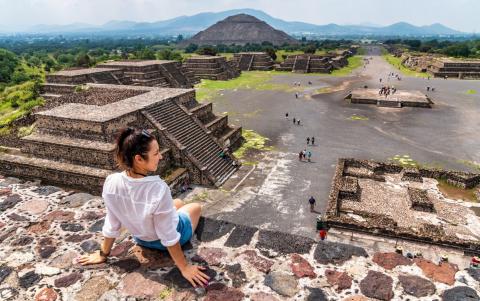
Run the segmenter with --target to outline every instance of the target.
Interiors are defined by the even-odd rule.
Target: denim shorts
[[[191,238],[193,233],[192,226],[190,218],[188,214],[183,212],[178,212],[179,220],[178,224],[176,229],[181,235],[179,243],[182,245],[186,244]],[[151,241],[144,241],[139,239],[134,236],[133,239],[137,244],[147,248],[156,249],[166,251],[167,249],[159,240]]]

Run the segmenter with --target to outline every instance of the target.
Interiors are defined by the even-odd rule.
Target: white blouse
[[[102,194],[107,212],[102,232],[105,237],[115,238],[120,236],[120,227],[127,228],[132,235],[142,240],[149,241],[160,240],[162,244],[166,247],[174,245],[180,240],[180,234],[176,230],[179,219],[176,209],[174,206],[170,190],[167,184],[158,176],[150,176],[138,179],[129,177],[125,172],[110,174],[105,181]]]

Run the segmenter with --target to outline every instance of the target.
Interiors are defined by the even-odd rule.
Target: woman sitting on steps
[[[118,165],[125,171],[109,175],[105,181],[102,196],[105,202],[106,212],[105,222],[102,231],[104,238],[100,251],[79,258],[79,263],[83,265],[103,263],[107,260],[115,240],[120,234],[121,227],[128,229],[137,244],[151,249],[167,250],[184,277],[195,287],[199,285],[202,286],[208,283],[209,277],[202,272],[203,267],[189,264],[184,256],[181,246],[189,241],[198,224],[201,213],[201,206],[196,203],[184,204],[179,199],[173,200],[168,185],[157,175],[148,177],[148,173],[156,171],[161,156],[158,143],[154,136],[144,130],[128,128],[121,131],[117,139],[116,152],[116,158]]]

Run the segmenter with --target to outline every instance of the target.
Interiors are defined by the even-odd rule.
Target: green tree
[[[75,65],[78,67],[83,67],[87,68],[93,65],[93,62],[91,58],[87,53],[83,52],[78,54],[75,60]]]
[[[198,47],[198,45],[191,43],[185,48],[185,53],[195,53],[193,52],[197,51]]]
[[[277,57],[275,49],[271,47],[269,47],[265,49],[265,51],[272,59],[274,62],[277,58]]]
[[[208,55],[215,56],[217,54],[217,50],[212,46],[206,45],[197,50],[196,53],[202,55]]]
[[[20,62],[17,56],[13,53],[5,49],[0,49],[0,82],[2,82],[6,83],[10,82],[13,75]]]
[[[314,54],[316,52],[316,48],[315,44],[310,44],[306,46],[303,51],[305,52],[303,53],[310,54]]]

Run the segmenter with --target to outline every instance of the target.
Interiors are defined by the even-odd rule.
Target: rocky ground
[[[319,242],[313,239],[205,218],[201,222],[197,234],[185,251],[190,261],[206,266],[212,280],[206,288],[194,289],[185,281],[167,254],[135,246],[126,230],[114,246],[112,256],[106,264],[84,267],[77,264],[75,260],[79,255],[99,249],[104,212],[102,199],[88,194],[68,191],[52,186],[42,186],[37,182],[27,182],[14,178],[0,177],[0,300],[165,300],[249,300],[253,301],[296,300],[479,300],[480,270],[460,268],[452,263],[437,264],[426,258],[410,259],[393,252],[377,252],[357,246],[330,241]]]

